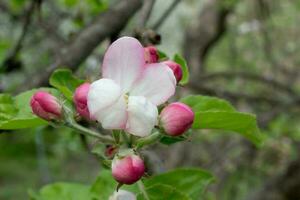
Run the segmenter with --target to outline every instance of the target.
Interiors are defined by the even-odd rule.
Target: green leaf
[[[258,146],[262,145],[263,141],[263,137],[260,132],[257,124],[255,115],[244,113],[239,112],[235,110],[233,106],[228,102],[222,99],[212,97],[197,95],[193,95],[181,99],[181,103],[182,102],[188,105],[192,108],[195,113],[195,119],[192,128],[197,129],[217,129],[236,132],[242,135],[251,141]]]
[[[7,94],[0,94],[0,120],[2,121],[7,120],[13,117],[17,112],[17,108],[15,107],[13,99],[11,95]]]
[[[205,189],[214,179],[214,177],[209,172],[199,169],[194,168],[196,169],[177,169],[163,174],[157,175],[148,179],[147,178],[144,182],[146,188],[159,184],[167,185],[175,188],[182,193],[187,195],[193,199],[195,199],[202,195],[205,190]]]
[[[163,136],[160,140],[161,143],[164,144],[169,145],[179,142],[186,140],[187,137],[183,136],[172,137],[170,136]]]
[[[102,170],[101,174],[98,176],[96,180],[91,187],[90,190],[91,195],[93,199],[101,200],[110,199],[108,198],[112,195],[116,188],[117,184],[113,179],[112,176],[111,172],[110,172],[107,170]]]
[[[51,85],[59,90],[68,100],[72,101],[73,97],[73,94],[76,88],[84,82],[83,80],[79,79],[72,74],[71,70],[67,69],[57,69],[57,70],[53,72],[49,80],[50,85]]]
[[[167,54],[164,52],[160,50],[157,50],[159,56],[159,60],[167,60],[168,58]]]
[[[146,188],[146,191],[149,197],[149,199],[154,200],[191,200],[190,198],[177,188],[169,185],[159,184],[157,184]],[[140,193],[137,197],[137,200],[145,200],[144,196]]]
[[[9,117],[6,120],[0,121],[0,129],[10,130],[14,129],[18,129],[29,128],[44,125],[46,125],[48,122],[39,118],[35,115],[32,113],[30,105],[30,100],[33,94],[38,91],[40,90],[47,91],[53,94],[54,95],[58,96],[58,91],[54,89],[48,88],[41,88],[39,89],[35,89],[24,92],[14,97],[13,101],[10,100],[8,105],[6,105],[6,107],[8,106],[15,109],[14,110]]]
[[[227,101],[219,98],[207,96],[197,95],[191,95],[181,99],[180,101],[186,104],[192,108],[194,112],[205,111],[235,111],[235,108]]]
[[[176,63],[180,64],[182,69],[183,74],[182,78],[179,83],[180,85],[184,85],[188,83],[189,81],[189,72],[187,64],[184,58],[178,54],[175,54],[175,55],[173,59]]]
[[[30,193],[32,199],[37,200],[90,200],[89,191],[90,187],[86,185],[74,183],[54,183],[56,184],[51,184],[46,186],[42,188],[38,194],[34,194]]]
[[[219,129],[223,130],[236,132],[244,136],[258,146],[261,146],[263,142],[263,137],[260,132],[256,122],[256,118],[255,115],[244,113],[238,112],[216,111],[203,111],[205,112],[200,111],[195,113],[195,117],[194,122],[192,128],[197,129]]]

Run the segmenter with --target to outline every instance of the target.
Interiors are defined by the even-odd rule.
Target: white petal
[[[127,107],[128,115],[128,119],[126,127],[126,131],[132,134],[137,136],[144,137],[150,134],[152,130],[157,123],[157,119],[158,113],[157,107],[145,98],[146,97],[140,96],[130,96],[128,100],[128,109]]]
[[[104,129],[125,129],[127,120],[127,111],[126,109],[127,107],[125,99],[122,95],[117,102],[111,106],[97,113],[96,114],[95,116],[100,119],[101,124]]]
[[[114,129],[125,128],[126,123],[127,119],[126,108],[126,103],[124,98],[121,92],[120,86],[112,80],[108,79],[101,79],[96,81],[91,84],[90,89],[88,95],[88,108],[92,117],[98,121],[102,123],[103,128],[110,129]]]
[[[108,199],[110,200],[136,200],[136,197],[134,193],[124,190],[117,190],[119,191],[115,191],[113,195]]]
[[[139,96],[144,96],[154,104],[159,105],[165,102],[173,95],[174,95],[176,86],[176,80],[174,75],[172,71],[167,65],[160,63],[154,63],[156,64],[152,64],[146,65],[146,69],[145,69],[141,78],[134,84],[133,88],[130,92],[130,95]]]
[[[125,93],[129,91],[133,83],[141,74],[144,69],[145,61],[144,55],[144,51],[143,47],[137,39],[130,37],[122,37],[111,44],[105,54],[103,62],[102,71],[103,78],[108,78],[113,80],[121,86],[121,90]]]

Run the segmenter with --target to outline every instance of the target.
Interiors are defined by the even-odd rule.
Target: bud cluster
[[[143,160],[137,152],[132,150],[122,150],[121,146],[118,142],[107,144],[104,154],[107,158],[112,161],[111,167],[113,178],[121,184],[132,184],[139,180],[145,173],[146,168]],[[190,107],[180,102],[176,102],[167,105],[162,109],[158,117],[158,124],[157,128],[167,135],[174,137],[184,134],[192,125],[194,120],[194,113]],[[45,91],[39,91],[34,94],[31,99],[30,104],[33,113],[41,118],[49,121],[52,120],[64,120],[65,115],[69,114],[63,114],[63,107],[56,97]],[[73,101],[77,114],[86,120],[93,120],[88,107],[88,95],[90,90],[91,84],[86,82],[77,87],[74,93]],[[144,53],[145,59],[147,64],[159,62],[159,57],[158,50],[153,46],[144,47]],[[161,62],[171,69],[178,84],[179,83],[183,74],[181,66],[177,63],[169,60]],[[114,196],[123,195],[119,193],[110,198],[118,198]],[[130,147],[138,149],[137,145]]]
[[[159,62],[159,54],[157,48],[153,46],[149,46],[144,48],[145,53],[145,57],[146,63],[155,63]],[[178,84],[182,78],[183,73],[182,71],[182,67],[177,63],[171,60],[169,60],[162,62],[162,63],[168,66],[173,72],[177,82]]]

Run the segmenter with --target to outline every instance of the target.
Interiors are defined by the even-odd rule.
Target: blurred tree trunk
[[[124,0],[119,2],[106,11],[100,14],[94,19],[92,23],[88,25],[79,32],[76,38],[72,41],[70,41],[68,45],[62,49],[55,59],[55,61],[49,66],[45,67],[42,73],[40,72],[36,73],[29,82],[20,87],[18,92],[31,88],[39,86],[43,86],[48,84],[48,80],[53,71],[61,67],[67,67],[72,70],[76,70],[79,66],[93,51],[103,40],[112,36],[120,32],[126,25],[129,19],[139,10],[142,5],[142,1],[138,0]]]
[[[220,39],[224,35],[226,31],[226,22],[228,17],[237,1],[233,1],[234,3],[226,4],[227,1],[219,0],[210,0],[205,2],[199,14],[199,17],[187,28],[184,41],[184,55],[190,68],[191,74],[194,76],[198,76],[200,72],[204,71],[203,64],[210,50]]]
[[[283,173],[275,175],[268,180],[266,182],[259,191],[258,191],[254,193],[248,197],[248,200],[296,200],[300,199],[300,155],[298,155],[297,159],[291,162]],[[298,143],[298,153],[300,149],[300,146]]]

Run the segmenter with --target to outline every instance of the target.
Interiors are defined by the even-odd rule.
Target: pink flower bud
[[[73,100],[77,111],[80,115],[89,120],[90,119],[90,115],[87,104],[87,98],[90,86],[90,83],[84,83],[78,87],[77,88],[74,95],[74,99]]]
[[[151,46],[146,47],[144,49],[145,53],[145,57],[146,63],[154,63],[158,62],[159,58],[158,52],[156,48],[157,47]]]
[[[37,91],[32,97],[30,103],[31,108],[33,113],[41,118],[42,118],[49,121],[50,120],[57,119],[61,118],[62,112],[62,108],[60,104],[58,102],[57,98],[47,92],[41,91]]]
[[[164,61],[163,63],[169,66],[170,69],[172,70],[177,81],[177,84],[182,78],[182,76],[183,74],[181,66],[177,63],[173,61],[169,60],[168,61]]]
[[[168,106],[164,108],[160,114],[160,121],[161,125],[167,134],[173,136],[177,136],[182,134],[191,127],[192,124],[194,119],[194,114],[190,107],[182,103],[177,102],[175,103],[169,104]]]
[[[116,180],[120,183],[125,184],[132,184],[139,180],[144,174],[145,170],[145,168],[144,161],[138,156],[133,154],[131,155],[127,155],[124,157],[115,156],[115,157],[112,163],[112,174],[115,180]]]

